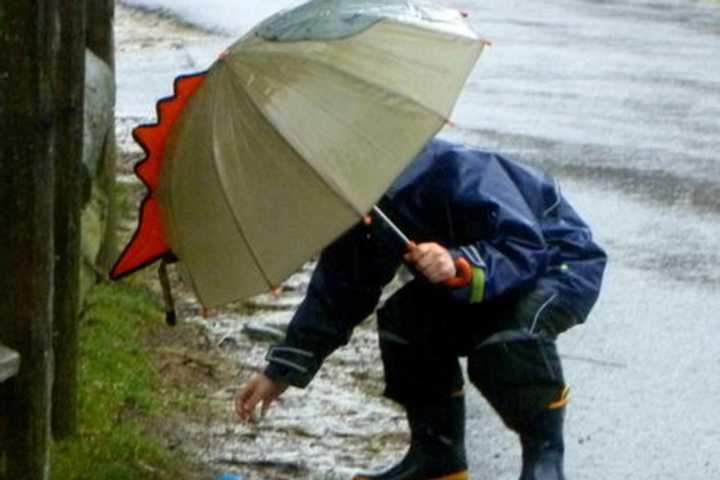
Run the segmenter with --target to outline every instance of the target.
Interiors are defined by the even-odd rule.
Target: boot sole
[[[468,472],[464,470],[452,474],[446,475],[439,477],[429,478],[426,480],[469,480]],[[352,480],[372,480],[372,478],[370,477],[359,475],[361,476],[354,476]]]

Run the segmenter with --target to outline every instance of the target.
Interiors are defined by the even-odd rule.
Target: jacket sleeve
[[[291,320],[285,340],[269,349],[266,359],[268,363],[264,373],[271,379],[299,387],[305,387],[313,378],[327,356],[340,346],[347,344],[354,328],[373,312],[379,300],[383,286],[392,279],[402,258],[391,254],[380,247],[367,227],[357,226],[323,250],[310,282],[306,296]]]
[[[495,185],[482,196],[462,206],[462,210],[467,213],[462,220],[468,223],[463,226],[470,239],[467,243],[450,250],[452,257],[462,257],[470,263],[473,271],[473,279],[469,285],[454,290],[451,295],[460,302],[475,303],[493,299],[512,292],[530,288],[546,271],[549,255],[549,251],[540,226],[527,200],[511,181],[504,185]]]

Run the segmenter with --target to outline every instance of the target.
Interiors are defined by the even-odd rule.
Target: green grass
[[[114,284],[102,284],[93,289],[88,297],[80,328],[79,411],[79,436],[56,444],[53,451],[52,478],[66,480],[183,479],[186,465],[148,434],[153,423],[157,424],[165,411],[176,407],[161,388],[161,380],[153,369],[148,351],[142,347],[143,339],[153,326],[162,322],[160,310],[153,296],[142,287],[126,283]]]

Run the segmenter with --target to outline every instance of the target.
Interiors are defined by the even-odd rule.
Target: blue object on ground
[[[216,480],[244,480],[244,478],[238,475],[227,473],[229,474],[223,474],[217,477]]]

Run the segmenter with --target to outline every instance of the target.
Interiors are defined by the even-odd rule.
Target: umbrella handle
[[[453,260],[456,268],[456,276],[443,282],[443,285],[454,288],[462,287],[467,285],[473,280],[473,273],[471,265],[465,258],[460,257]],[[407,244],[408,251],[411,251],[417,248],[417,244],[410,240]]]
[[[456,276],[442,283],[448,287],[457,288],[462,287],[469,284],[472,280],[473,276],[472,268],[469,262],[465,259],[461,257],[455,259],[454,262],[456,269]],[[375,205],[371,211],[389,226],[391,230],[395,233],[400,240],[405,243],[407,250],[411,251],[417,248],[417,244],[408,238],[392,221],[386,214]],[[369,215],[363,215],[363,222],[366,226],[372,224],[372,217]]]
[[[457,288],[470,284],[473,278],[473,272],[470,263],[464,258],[456,258],[454,261],[456,269],[456,275],[455,277],[444,282],[444,284],[450,287]]]

